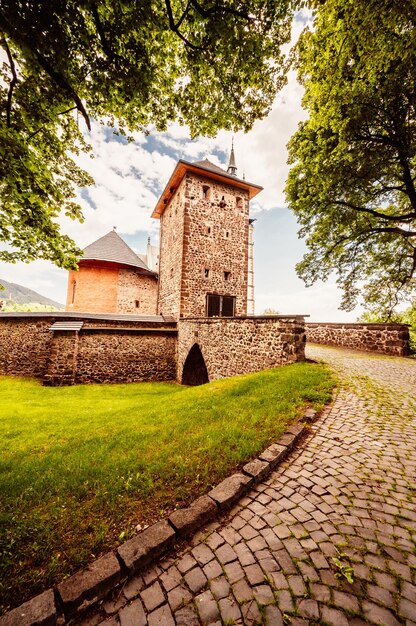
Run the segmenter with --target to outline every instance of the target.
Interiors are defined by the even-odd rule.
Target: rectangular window
[[[205,200],[209,200],[210,198],[210,187],[206,185],[203,185],[202,189],[203,197]]]
[[[204,278],[209,278],[209,270],[210,269],[206,268],[204,270]]]
[[[76,281],[74,280],[72,288],[72,302],[73,304],[75,300],[76,288]]]
[[[135,301],[135,308],[139,308],[140,306],[140,301],[136,300]]]
[[[231,274],[231,272],[229,271],[224,271],[224,279],[225,281],[229,281]]]
[[[234,317],[235,311],[235,296],[222,296],[214,294],[207,294],[207,317]]]
[[[223,296],[222,298],[221,317],[233,317],[234,315],[235,303],[235,297],[229,296]]]

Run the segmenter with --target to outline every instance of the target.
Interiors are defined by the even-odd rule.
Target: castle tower
[[[124,241],[114,229],[85,248],[82,256],[78,263],[78,271],[69,271],[68,282],[66,311],[96,313],[105,313],[155,315],[157,299],[157,273],[151,270],[148,266]]]
[[[223,317],[242,316],[247,314],[249,228],[249,200],[263,189],[237,177],[234,153],[232,149],[228,172],[207,160],[191,163],[180,160],[156,206],[152,216],[161,220],[159,274],[158,313],[175,317],[192,317],[219,316]]]

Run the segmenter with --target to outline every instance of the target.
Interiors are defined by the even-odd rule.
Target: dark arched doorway
[[[209,382],[208,374],[206,365],[201,351],[199,346],[196,342],[190,350],[183,366],[182,379],[181,384],[193,386],[204,384]]]

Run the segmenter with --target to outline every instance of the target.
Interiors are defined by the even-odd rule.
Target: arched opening
[[[204,384],[209,382],[208,374],[206,365],[201,351],[199,346],[196,342],[190,350],[184,363],[182,375],[182,384],[193,386]]]

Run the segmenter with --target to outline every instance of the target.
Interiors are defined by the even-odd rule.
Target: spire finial
[[[232,144],[227,172],[229,174],[233,176],[237,176],[237,168],[235,160],[234,149],[234,137],[232,137]]]

